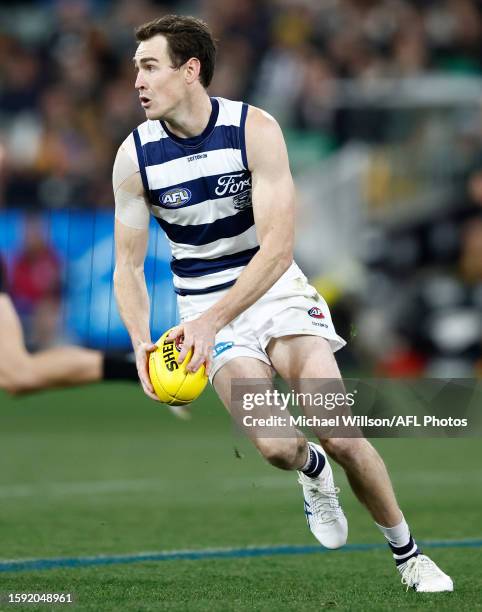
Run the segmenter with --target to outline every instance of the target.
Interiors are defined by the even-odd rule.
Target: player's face
[[[184,91],[184,75],[183,66],[179,69],[173,67],[168,54],[166,39],[159,34],[154,37],[140,43],[134,57],[135,66],[138,71],[135,86],[138,91],[140,100],[148,119],[166,119],[182,98]]]

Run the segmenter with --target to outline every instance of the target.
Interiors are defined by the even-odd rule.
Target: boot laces
[[[307,487],[310,493],[310,509],[313,515],[315,515],[324,523],[336,521],[343,514],[337,496],[340,490],[331,483],[325,483],[319,480],[313,480],[313,483],[308,484],[306,479],[299,477],[299,483]]]
[[[403,571],[401,580],[402,584],[407,586],[407,592],[410,587],[414,587],[426,578],[435,578],[440,575],[440,571],[433,561],[425,555],[418,555],[409,559]]]

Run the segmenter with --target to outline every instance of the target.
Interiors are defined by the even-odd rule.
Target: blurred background
[[[7,269],[11,294],[24,323],[31,349],[69,341],[101,348],[125,348],[129,344],[112,297],[113,229],[112,163],[119,143],[145,118],[134,89],[134,27],[169,11],[195,15],[207,20],[219,41],[218,64],[210,95],[246,100],[271,112],[283,126],[298,193],[297,261],[330,304],[337,330],[350,344],[337,355],[345,373],[365,373],[384,376],[425,376],[460,377],[482,375],[482,0],[222,0],[153,2],[67,0],[0,4],[0,251]],[[153,224],[146,269],[151,300],[153,336],[177,320],[170,279],[168,250],[162,235]]]

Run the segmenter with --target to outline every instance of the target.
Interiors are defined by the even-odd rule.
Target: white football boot
[[[318,541],[325,547],[331,549],[341,548],[346,542],[348,531],[347,520],[340,506],[337,495],[340,489],[334,486],[332,469],[322,448],[318,445],[314,445],[325,457],[326,463],[319,477],[311,478],[299,471],[299,477],[298,481],[303,487],[305,514],[309,528]]]
[[[411,558],[405,563],[398,567],[402,577],[401,581],[403,585],[406,585],[407,589],[412,588],[418,592],[443,592],[447,591],[452,592],[454,588],[452,579],[447,575],[426,555],[421,554]]]

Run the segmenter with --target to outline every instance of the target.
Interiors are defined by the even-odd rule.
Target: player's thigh
[[[216,392],[227,409],[231,412],[232,394],[232,388],[233,384],[242,384],[242,380],[259,380],[261,386],[271,389],[273,388],[272,373],[271,367],[267,364],[255,358],[249,357],[236,357],[225,364],[215,373],[213,380],[213,386]]]
[[[286,411],[281,411],[271,403],[252,403],[253,392],[260,395],[272,391],[274,387],[271,366],[255,358],[245,357],[237,357],[225,364],[214,376],[213,385],[217,393],[230,413],[238,428],[250,439],[265,458],[273,464],[284,469],[292,469],[292,465],[296,463],[298,456],[304,451],[305,445],[304,437],[289,422]],[[286,418],[286,423],[265,426],[257,424],[261,420],[265,421],[274,416]],[[245,403],[244,398],[249,398],[249,402]],[[236,390],[232,393],[233,385]]]
[[[285,380],[308,379],[340,379],[341,375],[329,343],[324,337],[308,335],[289,335],[271,340],[267,347],[267,353],[275,369]]]
[[[351,414],[348,406],[342,399],[346,393],[343,381],[331,348],[329,343],[324,337],[304,335],[293,335],[273,339],[268,346],[267,351],[275,369],[289,385],[291,390],[297,393],[297,403],[300,410],[308,417],[313,418],[312,432],[322,443],[328,439],[345,435],[345,430],[333,424],[333,417]],[[325,398],[338,398],[336,404],[323,402],[321,406],[317,400],[321,395]],[[346,435],[352,435],[348,431]]]

